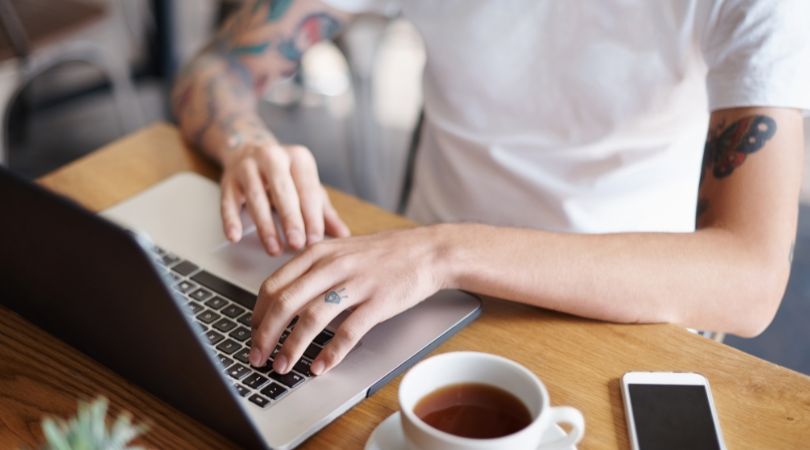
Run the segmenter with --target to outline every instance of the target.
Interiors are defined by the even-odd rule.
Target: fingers
[[[323,215],[326,234],[336,237],[347,237],[351,235],[351,233],[348,227],[343,221],[333,206],[325,189],[322,189],[323,201]]]
[[[300,146],[279,146],[254,145],[245,147],[239,161],[228,166],[222,184],[221,213],[225,234],[232,241],[239,241],[243,231],[238,211],[245,203],[255,223],[261,241],[270,255],[280,255],[283,246],[281,231],[285,235],[288,246],[296,250],[321,241],[325,233],[337,237],[345,237],[350,235],[349,229],[337,213],[319,180],[316,161],[309,150]],[[277,230],[271,214],[274,209],[279,214],[282,230]]]
[[[316,296],[320,296],[336,282],[333,273],[325,267],[320,267],[308,272],[282,290],[274,292],[269,292],[263,289],[261,296],[264,304],[263,308],[264,312],[254,310],[254,326],[250,359],[251,364],[255,366],[262,366],[274,348],[281,334],[292,319],[300,310]],[[284,360],[277,357],[275,368],[280,372],[287,369],[288,361],[298,361],[290,359]],[[303,320],[313,322],[317,318],[311,317],[303,319],[299,315],[299,322]],[[300,324],[296,324],[295,330],[301,328]],[[255,326],[258,319],[259,325]],[[306,313],[311,316],[311,312]]]
[[[312,363],[309,371],[315,375],[321,375],[342,361],[351,350],[370,329],[385,318],[379,317],[374,302],[365,302],[355,309],[338,328],[333,338],[323,349]]]
[[[298,315],[298,321],[275,358],[273,368],[278,373],[287,373],[302,356],[317,335],[342,311],[357,301],[357,286],[346,287],[341,285],[342,287],[335,286],[327,289],[327,293],[318,293]],[[324,301],[328,294],[330,301]]]
[[[281,251],[271,213],[271,211],[263,181],[260,175],[259,170],[255,163],[251,160],[246,160],[241,164],[240,171],[240,175],[243,193],[246,199],[248,209],[256,225],[260,239],[268,252],[273,255],[278,255]]]
[[[261,292],[254,307],[252,319],[252,326],[254,330],[258,328],[262,321],[269,305],[283,289],[307,272],[323,253],[320,246],[313,246],[291,259],[266,279],[262,286]]]
[[[300,249],[305,245],[306,241],[300,203],[294,181],[291,174],[291,162],[287,153],[280,149],[263,152],[260,161],[261,167],[267,181],[269,190],[273,205],[278,213],[289,246],[294,249]]]
[[[306,230],[306,242],[310,245],[323,239],[324,231],[324,199],[315,160],[311,153],[305,147],[293,146],[288,148],[289,153],[292,160],[291,172],[299,196],[303,218]]]
[[[221,215],[223,223],[223,229],[226,236],[231,242],[236,242],[241,239],[242,231],[242,226],[239,214],[242,203],[242,196],[237,183],[229,177],[223,177],[221,184]]]

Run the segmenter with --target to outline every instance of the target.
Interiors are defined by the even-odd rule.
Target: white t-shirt
[[[422,223],[469,221],[577,232],[658,231],[693,231],[700,168],[710,110],[741,106],[771,106],[810,109],[810,0],[401,0],[325,0],[337,7],[352,11],[398,11],[415,25],[425,41],[427,60],[423,78],[425,120],[408,214]]]

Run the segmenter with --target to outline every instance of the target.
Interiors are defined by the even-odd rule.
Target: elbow
[[[760,263],[749,273],[748,288],[746,293],[739,298],[742,302],[741,308],[733,308],[729,311],[738,310],[730,331],[740,337],[753,338],[763,333],[772,322],[778,310],[785,293],[790,273],[790,266],[783,261],[776,263]]]

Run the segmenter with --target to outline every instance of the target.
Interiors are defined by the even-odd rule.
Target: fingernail
[[[229,226],[226,231],[226,235],[229,240],[233,242],[237,242],[239,240],[239,236],[237,230],[235,226]]]
[[[310,368],[310,372],[315,375],[320,375],[324,369],[324,364],[322,361],[318,360],[313,362]]]
[[[258,348],[254,347],[255,348],[252,348],[250,353],[249,360],[252,366],[257,367],[259,367],[262,363],[262,357],[261,352]]]
[[[279,354],[275,359],[273,367],[276,372],[281,373],[286,373],[287,369],[287,359],[283,354]]]
[[[268,250],[271,254],[276,254],[280,253],[280,249],[278,244],[275,238],[266,238]]]
[[[308,243],[311,244],[318,242],[322,240],[322,237],[319,235],[314,234],[310,234],[309,236],[308,234]]]
[[[299,248],[303,246],[305,242],[304,241],[304,237],[302,233],[298,230],[290,230],[287,234],[287,239],[290,246],[294,248]]]

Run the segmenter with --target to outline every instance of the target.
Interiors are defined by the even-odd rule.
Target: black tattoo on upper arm
[[[775,120],[767,115],[753,115],[740,118],[726,127],[725,121],[720,121],[715,128],[709,130],[704,150],[702,167],[699,186],[703,185],[707,172],[711,171],[714,178],[719,180],[728,177],[746,160],[747,156],[758,151],[775,135],[777,127]],[[696,218],[700,218],[709,208],[709,201],[703,197],[699,197],[696,214]]]

